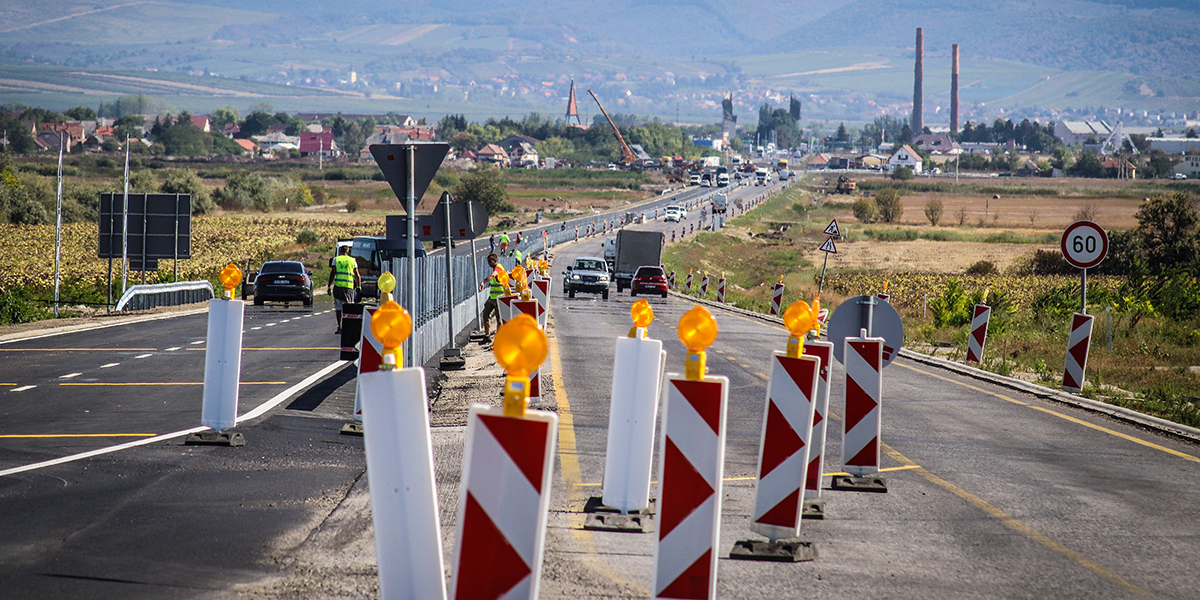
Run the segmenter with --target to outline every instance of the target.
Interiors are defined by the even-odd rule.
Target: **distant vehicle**
[[[302,302],[304,307],[311,307],[313,300],[313,280],[312,273],[306,269],[302,262],[294,261],[269,261],[264,263],[257,273],[254,284],[254,305],[261,306],[267,301]]]
[[[780,181],[787,181],[790,177],[790,171],[786,169],[781,169],[779,172],[779,177]]]
[[[664,271],[661,266],[643,266],[638,268],[633,277],[631,282],[630,293],[631,297],[635,297],[641,294],[651,293],[659,295],[665,299],[668,295],[668,286]]]
[[[738,154],[736,154],[731,157],[731,165],[735,167],[741,166],[743,164],[744,160],[742,156]]]
[[[356,260],[362,283],[362,298],[379,298],[379,291],[376,284],[378,277],[385,271],[391,271],[394,260],[407,258],[407,239],[388,239],[382,236],[360,236],[353,238],[350,252],[350,256]],[[424,258],[426,254],[424,245],[418,241],[415,246],[416,258]]]
[[[609,163],[606,167],[608,171],[616,171],[617,169],[617,165],[613,163]]]
[[[713,199],[713,214],[725,214],[727,209],[728,201],[726,194],[716,194]]]
[[[839,176],[837,186],[835,191],[839,194],[853,194],[856,190],[856,182],[852,181],[849,177],[842,175]]]
[[[616,255],[616,237],[610,237],[605,240],[603,247],[603,258],[611,270],[614,263]]]
[[[673,209],[675,207],[671,207],[666,209],[664,221],[669,222],[678,222],[682,220],[681,214],[679,210]]]
[[[655,231],[642,231],[626,229],[618,232],[616,240],[616,258],[613,277],[616,281],[618,294],[630,285],[634,274],[638,268],[647,265],[661,265],[661,255],[663,243],[663,233]]]
[[[717,178],[717,187],[728,187],[730,182],[728,173],[720,173]]]
[[[689,185],[693,185],[697,186],[701,185],[701,176],[698,174],[694,174],[689,177]]]
[[[782,158],[777,161],[776,170],[781,171],[788,169],[789,163],[786,158]]]
[[[564,286],[570,298],[574,298],[577,292],[598,293],[607,301],[609,294],[609,272],[604,259],[597,257],[579,257],[563,272],[564,278]]]
[[[666,195],[670,194],[674,192],[674,188],[668,187],[666,188],[660,192],[660,195]]]
[[[1172,177],[1173,180],[1183,180],[1187,179],[1187,175],[1183,173],[1175,173]]]
[[[769,174],[767,169],[761,167],[756,170],[755,175],[755,186],[766,185],[768,176]]]

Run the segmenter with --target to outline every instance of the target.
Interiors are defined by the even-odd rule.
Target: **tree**
[[[157,193],[159,190],[158,180],[152,171],[145,169],[142,169],[131,172],[130,176],[130,193]]]
[[[239,120],[239,116],[236,109],[229,107],[218,108],[209,115],[210,125],[214,131],[222,131],[227,124],[236,124]]]
[[[244,119],[240,125],[240,135],[246,137],[254,136],[264,134],[268,128],[276,123],[274,116],[266,112],[257,111],[251,113]]]
[[[161,192],[169,194],[191,194],[191,213],[198,214],[210,212],[216,208],[208,189],[197,174],[191,171],[181,171],[175,170],[169,172],[165,180],[161,185]]]
[[[80,121],[87,120],[96,120],[97,118],[96,112],[91,107],[74,107],[64,111],[63,114],[71,119]]]
[[[938,198],[933,198],[926,203],[924,209],[924,214],[931,224],[933,226],[938,226],[943,214],[944,206],[942,200]]]
[[[772,109],[769,104],[764,104],[759,111],[759,117],[756,135],[765,144],[771,141],[777,141],[778,146],[782,148],[789,148],[797,146],[802,140],[801,133],[788,109],[780,108]]]
[[[899,167],[892,172],[891,179],[898,181],[906,181],[914,179],[915,175],[912,169],[908,167]]]
[[[863,197],[859,197],[852,205],[851,209],[854,216],[857,220],[863,223],[872,223],[878,218],[878,208],[875,202],[871,198]]]
[[[901,218],[903,213],[903,207],[899,191],[893,188],[883,188],[877,191],[874,198],[877,207],[879,216],[882,221],[888,223],[898,222]]]
[[[548,157],[563,158],[567,157],[575,152],[575,146],[570,140],[559,137],[550,137],[537,144],[536,148],[539,156],[544,158]]]
[[[439,121],[438,130],[438,138],[443,141],[448,141],[452,139],[456,133],[467,130],[468,124],[464,115],[459,114],[457,115],[446,115]]]
[[[228,209],[244,208],[268,212],[274,205],[269,183],[256,172],[240,171],[227,176],[226,186],[214,192],[214,198],[222,206]]]
[[[30,129],[18,120],[8,118],[5,113],[0,112],[0,140],[7,139],[7,145],[5,149],[21,154],[28,153],[35,151],[37,147]]]
[[[499,170],[488,165],[481,164],[471,169],[462,180],[461,184],[455,187],[452,194],[459,201],[474,201],[483,205],[490,214],[494,215],[501,212],[508,212],[515,209],[509,202],[506,188],[501,179]]]
[[[114,135],[123,144],[127,136],[131,139],[138,139],[143,135],[142,130],[144,122],[140,116],[132,115],[127,115],[118,118],[114,124]]]
[[[1200,267],[1200,216],[1196,213],[1200,204],[1195,196],[1181,192],[1177,192],[1167,196],[1154,196],[1142,203],[1136,215],[1139,224],[1136,230],[1145,255],[1146,266],[1154,272],[1160,272],[1170,267],[1177,266],[1192,270],[1193,276]]]
[[[836,131],[835,141],[840,142],[849,142],[850,136],[844,124],[845,123],[840,123]]]
[[[1083,152],[1076,160],[1070,169],[1070,173],[1075,176],[1098,178],[1103,176],[1104,172],[1100,158],[1095,153],[1087,152]]]

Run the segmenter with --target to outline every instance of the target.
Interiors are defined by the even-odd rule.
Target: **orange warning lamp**
[[[697,305],[682,317],[677,326],[678,336],[683,345],[688,349],[688,355],[685,361],[685,377],[689,380],[702,380],[706,373],[706,354],[705,349],[715,341],[718,333],[717,321],[706,308]]]
[[[507,371],[507,376],[503,396],[503,411],[506,416],[515,417],[523,416],[527,406],[529,393],[530,373],[543,363],[548,353],[548,342],[545,334],[538,325],[536,319],[521,312],[498,329],[493,342],[493,352],[497,361]]]
[[[412,329],[412,321],[408,311],[389,298],[371,317],[370,329],[372,334],[380,341],[383,346],[381,370],[391,370],[397,368],[402,362],[402,350],[398,347],[410,336]]]
[[[539,268],[543,276],[547,275],[549,267],[548,262],[542,259],[539,263]]]
[[[787,357],[792,358],[802,357],[805,335],[817,325],[816,314],[804,300],[797,300],[786,309],[783,314],[783,319],[788,329],[790,334],[787,346]]]
[[[631,308],[631,317],[634,324],[629,333],[628,337],[638,337],[638,329],[642,329],[641,337],[646,337],[646,329],[654,321],[654,312],[647,300],[643,299],[633,304]]]
[[[219,272],[219,278],[225,289],[224,297],[228,299],[232,298],[234,288],[242,282],[242,271],[235,265],[230,263]]]
[[[385,272],[377,278],[377,288],[382,292],[381,301],[385,303],[394,299],[393,294],[392,293],[396,286],[396,280],[394,276],[391,272]]]

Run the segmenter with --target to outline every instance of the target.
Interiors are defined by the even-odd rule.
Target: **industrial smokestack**
[[[959,132],[959,74],[960,68],[959,45],[953,43],[952,48],[951,98],[950,117],[950,128],[953,133]]]
[[[924,56],[923,45],[923,28],[916,28],[915,68],[913,111],[911,122],[911,128],[914,136],[921,135],[923,127],[923,62]]]

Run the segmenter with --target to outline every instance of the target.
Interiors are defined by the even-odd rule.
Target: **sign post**
[[[1082,220],[1072,224],[1065,230],[1060,243],[1062,254],[1069,264],[1081,269],[1080,311],[1072,316],[1062,387],[1066,391],[1078,393],[1082,391],[1087,360],[1089,352],[1093,318],[1086,313],[1087,269],[1097,266],[1106,256],[1108,249],[1108,238],[1104,229],[1094,222]]]
[[[821,275],[818,284],[818,291],[817,295],[819,296],[822,290],[825,279],[825,274],[829,255],[838,253],[833,238],[841,235],[840,230],[834,218],[823,232],[828,237],[825,242],[820,246],[819,250],[825,253]]]

